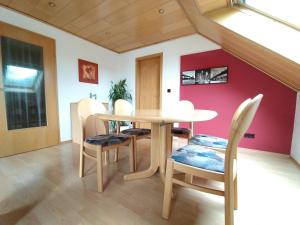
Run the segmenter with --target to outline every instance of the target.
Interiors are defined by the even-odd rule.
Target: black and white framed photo
[[[228,83],[228,67],[218,67],[214,68],[210,68],[200,69],[189,71],[183,71],[181,75],[182,86],[183,85],[206,84]]]

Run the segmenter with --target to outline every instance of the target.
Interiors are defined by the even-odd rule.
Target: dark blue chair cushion
[[[92,137],[87,138],[85,141],[90,144],[96,145],[100,145],[104,147],[107,146],[115,145],[116,144],[120,144],[126,141],[130,138],[130,136],[123,134],[116,135],[112,134],[107,134],[109,135],[99,135]]]
[[[129,135],[137,136],[150,135],[151,133],[151,129],[137,128],[132,128],[128,129],[121,131],[121,133]]]
[[[172,128],[172,134],[188,134],[186,135],[190,134],[191,130],[187,129],[189,128],[183,128],[176,127]]]
[[[199,145],[187,145],[175,151],[172,155],[172,159],[173,159],[177,162],[204,169],[217,172],[224,173],[224,159],[225,155],[221,153],[208,149]]]
[[[189,143],[191,144],[202,145],[202,146],[218,148],[226,149],[228,144],[228,140],[221,138],[213,136],[202,134],[198,134],[200,135],[195,135],[190,139]]]

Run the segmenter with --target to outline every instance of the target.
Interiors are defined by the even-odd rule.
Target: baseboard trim
[[[300,169],[300,163],[291,156],[290,157],[291,159],[298,168]]]
[[[72,143],[72,140],[68,140],[64,141],[61,141],[60,144],[65,144]]]

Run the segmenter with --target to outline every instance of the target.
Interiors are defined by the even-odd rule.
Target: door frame
[[[56,51],[56,46],[55,39],[9,24],[4,22],[0,22],[0,37],[4,36],[25,42],[38,45],[43,48],[44,80],[45,97],[46,105],[45,104],[47,124],[47,126],[24,128],[13,130],[8,130],[7,125],[7,118],[5,106],[5,94],[3,90],[0,90],[0,104],[3,104],[3,114],[0,118],[0,123],[4,126],[0,130],[0,135],[4,134],[7,139],[7,143],[3,146],[16,146],[11,149],[1,152],[0,153],[0,157],[2,157],[17,154],[48,147],[59,144],[60,142],[60,129],[59,118],[58,103],[57,80]],[[27,138],[24,143],[20,144],[18,138],[23,136]],[[34,134],[43,133],[43,140],[40,140],[34,135]],[[3,76],[2,60],[0,57],[0,76]],[[51,131],[56,133],[49,138],[47,136]],[[2,89],[3,82],[1,82],[1,87]]]
[[[157,53],[140,57],[136,58],[135,63],[136,70],[135,75],[135,109],[138,109],[139,107],[139,102],[137,96],[139,96],[139,72],[140,74],[139,67],[139,62],[143,60],[148,59],[159,57],[160,59],[160,77],[159,82],[160,82],[159,86],[159,91],[160,95],[159,100],[159,107],[161,110],[162,102],[162,79],[163,61],[163,52],[159,52],[161,53]]]

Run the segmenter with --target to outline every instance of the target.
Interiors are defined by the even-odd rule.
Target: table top
[[[106,120],[124,121],[139,122],[162,123],[167,123],[188,122],[195,122],[206,121],[210,120],[214,118],[218,115],[217,112],[210,110],[195,110],[189,113],[185,112],[186,113],[180,113],[180,110],[173,109],[173,110],[136,110],[129,115],[114,114],[111,112],[100,114],[96,114],[99,119]]]

